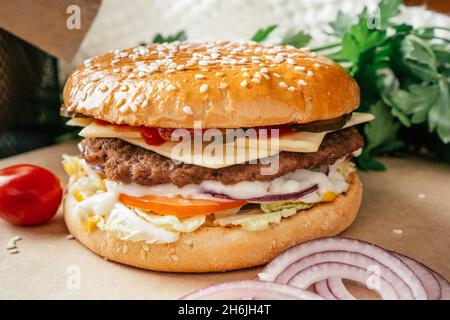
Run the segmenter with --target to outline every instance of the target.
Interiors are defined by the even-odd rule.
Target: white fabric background
[[[322,31],[327,27],[327,23],[334,19],[338,10],[355,14],[359,13],[365,4],[372,8],[379,0],[227,0],[103,0],[99,13],[73,62],[74,66],[84,59],[107,51],[112,48],[122,48],[136,45],[143,41],[149,42],[157,32],[161,32],[165,35],[176,32],[182,29],[187,31],[189,39],[248,39],[257,29],[274,23],[280,26],[278,34],[290,27],[300,28],[311,33],[315,44],[324,42],[324,35]],[[431,25],[450,25],[450,17],[445,15],[432,12],[419,7],[413,8],[403,8],[401,19],[416,26]]]

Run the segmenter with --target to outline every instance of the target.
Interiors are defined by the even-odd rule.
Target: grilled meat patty
[[[180,187],[191,183],[198,184],[205,180],[212,180],[219,181],[225,184],[232,184],[242,181],[267,181],[299,169],[310,169],[332,164],[337,160],[348,155],[363,146],[363,138],[354,127],[330,133],[326,135],[318,151],[313,153],[305,153],[283,152],[279,153],[279,166],[277,171],[271,175],[261,174],[261,168],[269,165],[259,162],[255,164],[239,164],[218,169],[213,169],[185,163],[175,163],[171,159],[116,138],[88,138],[81,141],[82,156],[88,164],[103,171],[109,179],[126,183],[133,182],[142,185],[154,185],[166,183],[172,183]]]

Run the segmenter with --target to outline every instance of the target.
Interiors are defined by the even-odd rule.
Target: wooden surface
[[[255,268],[241,271],[211,274],[171,274],[145,271],[104,260],[86,249],[75,240],[66,240],[67,230],[62,219],[62,213],[59,214],[48,223],[37,227],[17,227],[0,220],[0,243],[4,246],[15,235],[21,236],[22,240],[17,243],[20,253],[11,256],[4,247],[0,251],[0,298],[23,298],[60,299],[87,298],[92,299],[129,299],[176,299],[194,289],[214,283],[239,279],[250,279],[255,277],[260,268]],[[410,256],[424,263],[449,279],[450,271],[450,169],[448,165],[416,159],[400,159],[389,158],[381,160],[388,166],[387,172],[360,172],[364,185],[364,196],[360,213],[356,221],[343,235],[361,239],[376,243],[384,247]],[[19,163],[31,163],[43,166],[53,171],[66,183],[67,179],[60,163],[62,153],[78,154],[75,143],[69,143],[42,149],[6,159],[0,161],[0,168]],[[80,288],[69,285],[75,269],[80,276]],[[393,232],[394,229],[402,230],[401,234]]]

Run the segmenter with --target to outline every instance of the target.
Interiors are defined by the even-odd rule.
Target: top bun
[[[113,123],[137,126],[179,128],[194,128],[194,121],[201,121],[202,128],[229,128],[250,127],[294,123],[304,123],[335,118],[353,111],[359,104],[359,88],[355,80],[339,65],[305,48],[299,49],[289,46],[262,44],[251,42],[221,42],[190,42],[148,45],[124,50],[116,50],[87,60],[69,77],[64,89],[64,107],[69,111]]]

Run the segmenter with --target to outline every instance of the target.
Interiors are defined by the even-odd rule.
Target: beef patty
[[[218,169],[213,169],[185,163],[174,163],[171,159],[116,138],[88,138],[81,141],[82,156],[90,166],[94,166],[103,170],[108,179],[125,182],[133,182],[143,185],[153,185],[167,183],[172,183],[180,187],[191,183],[198,184],[205,180],[212,180],[219,181],[225,184],[232,184],[242,181],[267,181],[302,168],[307,169],[317,168],[323,165],[329,165],[363,146],[363,138],[354,127],[330,133],[326,135],[318,151],[313,153],[305,153],[283,152],[279,153],[279,167],[277,172],[272,175],[261,175],[261,169],[269,164],[256,163],[258,164],[239,164]]]

